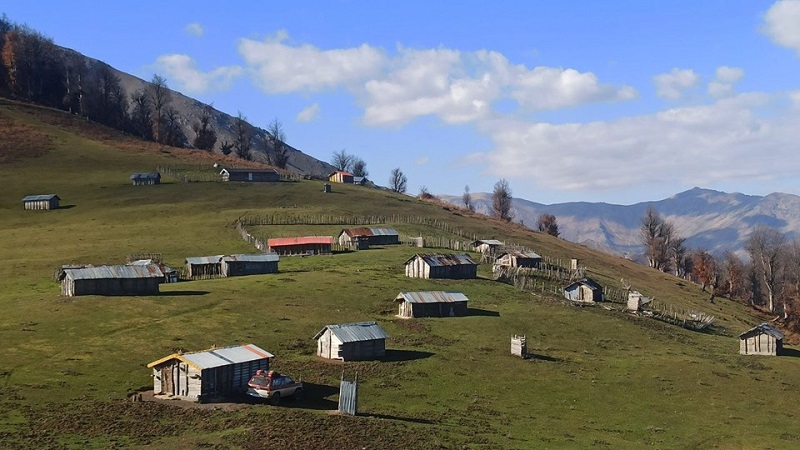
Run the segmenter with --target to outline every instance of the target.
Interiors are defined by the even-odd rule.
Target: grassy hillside
[[[800,445],[794,410],[800,375],[798,357],[760,358],[738,356],[738,333],[760,321],[749,310],[721,298],[711,306],[698,287],[665,274],[553,238],[400,195],[353,186],[335,185],[333,194],[322,194],[320,182],[307,181],[257,185],[165,181],[161,186],[133,187],[127,175],[162,165],[194,164],[191,153],[140,143],[58,112],[0,102],[0,127],[16,131],[0,136],[1,173],[5,186],[0,209],[0,448],[214,447],[219,448],[567,448],[598,446],[635,449],[647,444],[660,448],[790,448]],[[161,286],[162,295],[150,297],[61,297],[52,270],[64,263],[121,263],[130,252],[161,252],[172,266],[180,266],[186,256],[255,251],[240,239],[232,223],[242,215],[338,214],[419,216],[436,219],[469,233],[524,244],[551,258],[579,258],[597,280],[618,288],[621,277],[632,282],[634,288],[669,304],[716,315],[719,326],[714,333],[700,333],[598,307],[578,308],[552,296],[526,293],[490,280],[488,268],[482,265],[476,281],[411,280],[403,276],[402,263],[419,249],[398,246],[318,257],[280,259],[280,274],[187,282]],[[179,349],[194,350],[251,342],[277,355],[275,369],[302,378],[308,387],[304,400],[275,407],[259,405],[183,407],[182,403],[125,402],[130,393],[153,386],[146,364]],[[313,337],[325,324],[376,319],[391,336],[384,361],[338,364],[316,359]],[[392,299],[404,290],[458,290],[468,295],[473,314],[462,318],[399,320]],[[341,372],[361,377],[360,417],[334,416]],[[257,235],[337,234],[342,226],[254,226]],[[19,200],[27,194],[57,193],[67,208],[49,212],[24,211]],[[509,337],[526,333],[534,359],[522,360],[509,356]],[[438,228],[389,223],[406,235],[447,235]]]

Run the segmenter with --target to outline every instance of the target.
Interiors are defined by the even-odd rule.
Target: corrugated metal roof
[[[398,233],[395,229],[389,228],[370,228],[371,231],[373,235],[398,235]]]
[[[442,266],[463,265],[478,265],[479,263],[475,261],[467,254],[463,253],[464,254],[418,254],[406,261],[406,264],[418,257],[423,259],[430,267]]]
[[[485,244],[491,246],[500,246],[504,245],[504,243],[498,240],[491,239],[487,239],[485,240],[479,240],[475,241],[474,245],[477,246],[483,244]]]
[[[274,358],[274,355],[253,344],[248,344],[244,345],[224,347],[222,348],[190,353],[176,353],[148,364],[148,369],[172,359],[178,359],[201,370],[233,364],[248,362],[265,358]]]
[[[593,290],[598,290],[598,289],[602,291],[602,287],[600,284],[593,280],[589,278],[585,278],[585,279],[573,282],[566,286],[565,289],[568,289],[573,286],[577,284],[581,284],[587,286]]]
[[[40,195],[30,195],[23,198],[22,201],[33,201],[50,200],[54,198],[58,198],[61,199],[55,194],[44,194]]]
[[[218,264],[223,256],[224,255],[214,255],[216,256],[192,257],[187,257],[185,261],[187,264],[194,265]]]
[[[511,255],[518,258],[520,258],[541,259],[541,256],[531,251],[532,252],[510,251],[512,252],[507,252],[503,253],[498,256],[498,259],[501,258],[506,255]]]
[[[223,256],[223,260],[227,262],[272,262],[279,261],[279,255],[276,253],[262,253],[260,254],[236,254]]]
[[[385,339],[389,337],[383,329],[378,326],[376,322],[362,322],[355,323],[328,325],[319,332],[313,339],[318,339],[328,328],[342,343],[364,341],[378,339]]]
[[[156,172],[152,172],[154,173],[135,173],[129,176],[131,180],[144,179],[160,179],[160,173]]]
[[[742,338],[755,332],[762,332],[770,335],[778,339],[784,339],[784,334],[775,328],[770,325],[766,323],[762,323],[740,334],[739,337]]]
[[[273,169],[250,169],[244,168],[240,169],[228,168],[224,168],[220,173],[226,172],[230,174],[237,173],[279,173]]]
[[[395,229],[389,228],[382,228],[363,227],[357,228],[343,229],[340,235],[343,233],[351,237],[358,236],[400,235]]]
[[[410,303],[444,303],[467,302],[468,298],[463,293],[457,292],[433,291],[426,291],[422,292],[402,292],[397,296],[396,300],[404,300]]]
[[[279,246],[300,245],[310,244],[333,245],[333,238],[330,236],[307,236],[305,237],[275,238],[268,240],[268,246],[273,247]]]
[[[80,268],[67,268],[63,269],[64,274],[73,280],[94,279],[109,279],[132,278],[164,278],[163,273],[157,265],[153,264],[149,265],[119,265],[103,266]]]

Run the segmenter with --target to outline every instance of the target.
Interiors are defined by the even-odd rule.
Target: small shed
[[[505,245],[504,243],[498,240],[492,239],[487,239],[483,240],[477,240],[473,242],[473,246],[476,252],[487,253],[497,251],[501,247]]]
[[[502,253],[495,261],[495,266],[517,268],[539,268],[542,261],[541,256],[533,252],[512,251],[510,252]]]
[[[336,171],[329,174],[328,180],[331,182],[342,183],[347,184],[351,184],[354,182],[354,178],[353,174],[345,171]]]
[[[131,261],[128,265],[145,266],[153,264],[156,264],[164,275],[164,283],[173,283],[178,282],[179,275],[178,271],[152,259],[142,259],[140,260]]]
[[[468,255],[463,253],[461,254],[416,254],[411,258],[405,262],[405,272],[406,276],[416,278],[437,278],[460,279],[473,279],[477,277],[477,271],[478,263]]]
[[[402,318],[425,317],[444,317],[463,316],[467,314],[468,310],[468,299],[463,293],[457,292],[433,291],[427,291],[423,292],[402,292],[397,296],[395,300],[399,305],[398,316]]]
[[[224,277],[277,273],[278,269],[279,256],[275,253],[262,253],[260,254],[242,254],[226,255],[222,257],[221,264],[221,275]]]
[[[131,181],[134,186],[151,185],[155,185],[160,184],[161,176],[159,172],[155,172],[151,173],[135,173],[129,176]]]
[[[174,353],[151,363],[146,366],[152,370],[154,394],[175,396],[181,399],[201,402],[210,398],[230,395],[245,392],[250,377],[259,370],[269,370],[270,362],[274,355],[253,344],[248,344],[212,349],[205,351],[189,353]]]
[[[399,238],[399,234],[396,229],[390,228],[364,227],[360,228],[343,229],[338,236],[337,240],[341,246],[352,246],[357,239],[362,237],[366,238],[370,246],[391,245],[395,245],[400,243]]]
[[[629,291],[627,301],[627,310],[630,312],[636,312],[640,311],[643,306],[651,301],[651,299],[646,297],[637,291]]]
[[[304,237],[275,238],[269,239],[267,243],[271,251],[281,256],[330,254],[332,254],[333,237],[329,236],[306,236]]]
[[[367,360],[378,358],[385,355],[385,341],[388,336],[383,329],[374,322],[359,322],[326,326],[313,337],[317,340],[317,355],[327,359],[336,359],[344,361]]]
[[[362,186],[367,184],[368,180],[366,177],[360,176],[354,176],[353,179],[353,184]]]
[[[95,295],[151,295],[159,293],[159,284],[164,281],[164,276],[157,264],[148,265],[119,265],[73,268],[62,268],[58,276],[61,286],[61,295],[66,296]]]
[[[746,331],[739,335],[740,341],[740,348],[739,353],[743,355],[760,355],[777,356],[782,353],[784,334],[765,322]]]
[[[22,199],[23,205],[25,210],[49,210],[58,209],[59,207],[60,198],[55,194],[45,194],[43,195],[31,195],[27,196]]]
[[[224,182],[236,181],[241,182],[276,182],[280,181],[280,175],[275,169],[250,169],[246,168],[242,169],[226,168],[221,170],[220,174]]]
[[[332,193],[331,184],[327,183],[327,182],[323,184],[323,192],[326,193]]]
[[[589,278],[585,278],[581,280],[573,282],[564,288],[564,297],[572,301],[582,303],[591,303],[603,301],[603,287],[595,281]]]
[[[187,257],[185,261],[187,274],[187,278],[195,279],[210,278],[222,276],[222,261],[223,255],[216,255],[214,256],[192,257]]]

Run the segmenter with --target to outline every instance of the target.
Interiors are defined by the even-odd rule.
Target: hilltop
[[[3,128],[0,173],[8,186],[0,201],[0,250],[5,262],[0,272],[0,447],[81,448],[133,447],[302,448],[510,448],[611,446],[616,448],[749,447],[798,445],[792,392],[800,388],[797,351],[776,359],[739,356],[737,334],[767,318],[736,302],[720,299],[712,305],[697,285],[614,256],[442,204],[360,186],[335,185],[331,194],[322,193],[322,182],[306,180],[264,184],[191,182],[166,177],[160,186],[131,187],[127,176],[159,165],[201,171],[213,161],[196,162],[200,153],[143,142],[62,112],[3,100],[0,104],[0,124]],[[315,257],[281,258],[278,274],[162,284],[161,295],[145,297],[61,297],[52,271],[67,263],[120,264],[130,252],[159,252],[172,267],[180,267],[187,256],[256,252],[239,236],[234,224],[241,217],[301,218],[311,216],[384,217],[405,238],[423,235],[432,241],[477,236],[523,245],[555,260],[579,259],[591,277],[616,290],[624,277],[636,289],[672,307],[715,315],[717,327],[704,334],[624,312],[620,303],[577,308],[550,290],[526,292],[492,280],[489,268],[483,263],[475,280],[426,280],[405,278],[402,263],[423,248],[394,246]],[[179,403],[129,402],[127,396],[153,387],[147,364],[173,352],[252,342],[276,355],[275,370],[303,379],[309,388],[304,400],[278,407],[251,405],[187,407]],[[314,336],[325,324],[377,320],[390,336],[387,346],[395,356],[380,361],[334,364],[316,358]],[[397,319],[394,298],[400,291],[443,290],[464,292],[475,312],[461,318]],[[341,372],[360,378],[359,417],[334,416]],[[250,229],[261,238],[312,234],[335,235],[345,226],[333,223],[318,225],[265,225]],[[58,193],[65,208],[49,212],[23,211],[19,200],[26,194]],[[533,358],[525,360],[509,356],[509,337],[526,333]],[[400,216],[426,219],[390,222]]]

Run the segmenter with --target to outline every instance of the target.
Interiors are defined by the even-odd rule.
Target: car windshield
[[[250,385],[254,385],[263,387],[267,387],[269,385],[269,381],[265,376],[261,376],[257,375],[252,377],[249,382]]]

